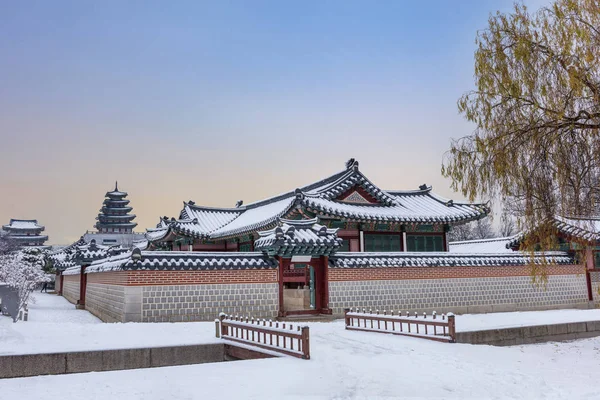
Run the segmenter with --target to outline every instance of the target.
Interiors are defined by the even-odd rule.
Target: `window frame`
[[[447,238],[445,232],[406,232],[406,252],[414,252],[418,253],[419,252],[447,252],[447,242],[446,244]],[[438,237],[442,238],[441,239],[441,250],[410,250],[410,236]]]
[[[403,232],[396,232],[374,231],[363,231],[363,252],[378,252],[387,253],[400,252],[404,252]],[[398,237],[399,241],[399,250],[391,250],[387,251],[385,250],[373,251],[367,249],[367,235],[382,236],[393,236]]]

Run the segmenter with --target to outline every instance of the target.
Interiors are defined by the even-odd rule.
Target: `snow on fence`
[[[399,311],[395,316],[392,310],[389,314],[384,310],[382,315],[377,309],[375,313],[366,310],[354,309],[345,309],[345,321],[346,329],[351,330],[377,332],[416,337],[433,340],[453,343],[456,341],[455,318],[452,313],[442,314],[441,319],[438,319],[435,310],[429,319],[424,312],[421,317],[416,313],[411,317],[409,312],[406,312],[406,316],[402,316],[402,312]]]
[[[228,340],[258,347],[264,349],[304,359],[310,359],[309,332],[309,326],[295,327],[291,324],[282,323],[251,318],[228,315],[221,313],[216,321],[216,336]]]

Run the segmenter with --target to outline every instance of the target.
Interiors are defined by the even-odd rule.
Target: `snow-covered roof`
[[[358,162],[352,159],[347,164],[346,169],[322,180],[268,199],[232,208],[220,208],[199,206],[192,202],[185,203],[178,220],[169,223],[169,227],[177,233],[198,238],[213,239],[224,239],[275,227],[278,218],[287,218],[299,208],[323,217],[359,222],[390,222],[410,224],[447,224],[460,223],[481,218],[490,211],[485,204],[472,204],[444,199],[432,193],[432,188],[425,185],[414,191],[385,191],[375,185],[358,170]],[[151,237],[155,233],[159,240],[166,236],[166,232],[153,230],[148,237],[152,241]]]
[[[551,222],[560,233],[568,237],[589,242],[600,242],[600,216],[595,216],[583,218],[575,217],[571,217],[555,216]],[[527,234],[527,232],[521,232],[513,237],[511,241],[506,245],[509,247],[517,248]]]
[[[6,231],[17,231],[21,230],[28,231],[42,231],[46,228],[43,226],[38,224],[38,221],[34,219],[30,220],[22,219],[10,219],[10,223],[2,226]]]
[[[86,269],[86,273],[127,270],[229,270],[252,269],[276,269],[278,264],[276,260],[261,252],[208,252],[144,251],[134,250],[111,255],[105,258],[94,261]],[[531,257],[523,253],[505,254],[457,254],[441,252],[408,253],[404,252],[388,253],[355,253],[346,252],[332,254],[329,258],[329,268],[385,268],[421,267],[482,266],[496,267],[501,266],[519,266],[531,264]],[[559,264],[571,264],[575,262],[573,258],[564,252],[547,252],[544,259],[541,255],[534,257],[534,262],[539,263],[543,261]],[[69,269],[68,273],[79,274],[79,267]]]
[[[499,254],[503,253],[512,254],[516,253],[508,245],[517,237],[515,236],[507,237],[461,241],[449,242],[449,252],[452,253],[486,254]]]
[[[276,255],[292,255],[296,254],[311,255],[328,255],[337,250],[342,245],[342,239],[337,237],[337,229],[330,229],[317,223],[317,218],[307,220],[289,220],[279,219],[277,227],[267,231],[259,232],[259,239],[256,240],[254,246],[255,250],[262,251],[271,256]]]
[[[277,267],[277,262],[265,256],[259,252],[214,253],[206,252],[181,252],[141,251],[139,260],[135,259],[133,250],[125,253],[110,256],[104,259],[95,261],[86,268],[86,273],[122,270],[213,270],[262,269],[273,269]]]
[[[131,248],[124,247],[120,244],[110,245],[104,245],[98,244],[94,238],[89,242],[85,241],[83,236],[79,240],[71,245],[50,254],[49,257],[53,262],[55,268],[66,271],[69,268],[87,264],[99,259],[104,259],[110,256],[128,252]],[[138,248],[144,249],[147,245],[146,239],[137,241],[132,244],[132,248]]]
[[[157,224],[156,228],[147,228],[145,235],[146,239],[151,242],[161,240],[170,232],[170,229],[167,217],[165,217],[160,219],[159,223]]]
[[[9,235],[9,237],[17,242],[43,242],[49,239],[47,235],[28,235],[13,234]]]
[[[115,189],[112,191],[106,193],[105,197],[125,197],[129,194],[127,192],[121,191],[118,188],[118,182],[115,182]]]
[[[558,216],[554,218],[557,229],[567,235],[576,237],[580,239],[592,241],[596,241],[600,240],[600,217],[582,218],[570,218]]]
[[[329,258],[329,265],[333,268],[369,268],[392,267],[415,267],[458,266],[511,266],[528,265],[532,261],[530,256],[520,252],[494,254],[460,254],[444,252],[426,252],[422,253],[402,252],[394,253],[337,253]],[[559,264],[574,264],[574,259],[565,252],[546,252],[545,261]],[[540,264],[543,260],[543,255],[535,256],[534,262]]]

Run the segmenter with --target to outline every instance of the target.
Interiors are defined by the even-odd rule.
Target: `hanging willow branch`
[[[530,239],[522,243],[523,250],[552,250],[557,248],[556,233],[545,224],[556,215],[587,217],[596,214],[600,190],[600,3],[596,0],[558,0],[551,6],[531,14],[524,5],[516,4],[513,13],[491,15],[487,29],[477,34],[475,58],[475,90],[464,94],[458,101],[459,112],[477,127],[472,134],[453,142],[443,161],[442,173],[452,179],[453,187],[472,200],[479,196],[505,200],[519,219],[519,228],[531,233]],[[532,270],[533,275],[544,275],[538,269]]]

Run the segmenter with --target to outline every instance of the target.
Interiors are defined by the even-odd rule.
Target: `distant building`
[[[115,183],[115,190],[106,193],[103,205],[97,217],[98,222],[95,225],[99,233],[132,233],[133,229],[138,225],[133,221],[137,215],[129,213],[134,209],[129,205],[130,201],[126,199],[128,192],[118,191],[118,183]]]
[[[100,245],[124,245],[130,247],[135,243],[146,240],[144,234],[132,232],[138,223],[132,221],[136,218],[136,215],[131,213],[134,209],[129,205],[130,201],[127,199],[128,193],[119,190],[117,181],[114,190],[106,193],[100,212],[96,218],[97,221],[95,225],[97,232],[88,232],[83,236],[84,242],[89,243],[93,240]]]
[[[1,234],[11,239],[20,246],[25,246],[45,248],[49,248],[51,247],[44,244],[48,239],[48,235],[42,235],[41,232],[45,230],[44,226],[38,224],[37,220],[11,219],[9,224],[3,225]]]

